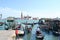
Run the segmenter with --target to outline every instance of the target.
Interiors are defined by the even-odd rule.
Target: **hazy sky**
[[[9,16],[20,17],[21,13],[22,10],[23,15],[29,15],[33,17],[37,17],[42,18],[40,17],[44,17],[48,18],[46,17],[50,18],[51,16],[51,18],[60,17],[60,0],[0,0],[0,14],[4,15],[3,16],[3,18],[5,18]]]

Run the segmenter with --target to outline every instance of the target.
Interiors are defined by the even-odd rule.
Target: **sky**
[[[0,14],[2,14],[2,18],[5,18],[10,16],[15,17],[20,17],[21,15],[21,11],[25,17],[27,15],[34,17],[45,18],[52,18],[59,17],[60,19],[60,0],[0,0]]]

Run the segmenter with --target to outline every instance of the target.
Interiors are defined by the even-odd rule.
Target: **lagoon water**
[[[31,33],[26,33],[25,36],[24,36],[19,39],[26,40],[39,40],[41,39],[36,39],[36,30],[39,25],[37,24],[33,26],[32,29]],[[60,37],[54,36],[53,37],[52,33],[49,33],[49,34],[43,31],[41,31],[44,36],[44,39],[42,40],[60,40]],[[25,23],[28,22],[29,23],[38,22],[38,20],[14,20],[19,23]],[[0,30],[4,30],[5,25],[1,26],[0,25]],[[0,22],[6,22],[6,20],[0,20]],[[22,24],[22,26],[26,26],[23,24]]]

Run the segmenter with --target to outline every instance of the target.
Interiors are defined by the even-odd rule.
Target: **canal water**
[[[22,37],[18,38],[21,40],[41,40],[36,38],[36,31],[38,26],[39,28],[39,25],[37,24],[32,27],[31,25],[32,29],[31,33],[27,33]],[[48,33],[46,32],[41,30],[42,34],[44,35],[44,39],[42,40],[60,40],[60,37],[52,35],[51,31],[50,33]],[[29,23],[38,22],[38,20],[14,20],[18,22],[18,23],[26,23],[26,21]],[[1,26],[0,25],[0,30],[4,30],[4,27],[5,25]],[[3,21],[2,19],[0,22],[2,21],[5,22],[6,20]],[[22,24],[22,26],[26,26],[23,24]]]
[[[39,25],[37,24],[33,26],[32,29],[31,33],[24,34],[26,35],[18,39],[27,40],[41,40],[36,38],[36,31],[38,26],[39,28]],[[44,35],[44,39],[42,40],[60,40],[60,37],[56,36],[54,36],[51,32],[49,33],[46,32],[41,30],[42,34]]]

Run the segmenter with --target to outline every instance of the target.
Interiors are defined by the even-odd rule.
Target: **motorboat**
[[[25,32],[22,30],[15,30],[16,37],[17,36],[24,36]]]
[[[28,28],[27,31],[28,29],[28,33],[31,32],[32,28]]]
[[[42,35],[43,34],[37,31],[36,34],[36,38],[41,39],[43,39],[45,37]]]
[[[32,27],[27,25],[26,24],[25,28],[28,33],[30,33],[32,31]]]
[[[44,37],[40,31],[38,27],[38,30],[36,32],[36,38],[41,39],[45,38]]]
[[[20,36],[22,36],[26,33],[24,31],[20,30],[18,30],[18,35]]]

